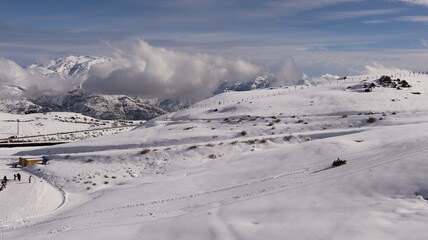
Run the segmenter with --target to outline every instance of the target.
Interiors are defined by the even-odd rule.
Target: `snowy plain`
[[[32,184],[11,181],[0,194],[0,216],[2,239],[89,239],[386,239],[424,239],[428,237],[426,222],[428,218],[428,147],[428,90],[428,75],[401,72],[392,76],[408,81],[412,88],[375,87],[372,92],[364,92],[363,84],[374,82],[381,75],[355,76],[331,82],[319,83],[315,86],[282,87],[244,92],[226,92],[200,102],[188,109],[158,117],[129,132],[42,148],[0,149],[1,172],[10,176],[18,170],[27,179],[29,173],[36,178]],[[46,166],[38,164],[21,169],[9,168],[21,156],[49,155],[53,158]],[[338,157],[348,160],[346,165],[332,168],[330,163]]]

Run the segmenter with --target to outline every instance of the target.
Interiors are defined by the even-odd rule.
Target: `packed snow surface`
[[[393,75],[393,79],[405,79],[412,87],[381,86],[376,80],[380,75],[355,76],[318,83],[314,86],[282,87],[244,92],[226,92],[198,103],[188,109],[158,117],[129,132],[44,148],[0,149],[1,171],[10,178],[17,172],[23,173],[25,182],[30,174],[36,177],[33,183],[9,181],[7,188],[0,192],[1,231],[5,239],[268,239],[427,239],[428,200],[428,134],[428,76],[406,72]],[[21,169],[9,167],[21,156],[36,156],[47,155],[52,158],[47,165],[36,164]],[[348,161],[344,166],[332,167],[331,163],[339,157]]]

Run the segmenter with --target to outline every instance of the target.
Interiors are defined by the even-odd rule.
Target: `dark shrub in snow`
[[[402,88],[410,88],[411,87],[409,83],[407,81],[403,80],[400,82]]]
[[[150,152],[152,150],[148,149],[145,149],[141,151],[140,154],[143,155],[144,155]]]
[[[379,84],[380,84],[385,87],[389,86],[392,82],[392,80],[390,76],[384,76],[386,75],[382,76],[379,80]]]
[[[367,119],[367,122],[370,123],[374,123],[378,120],[376,118],[372,117],[371,117]]]
[[[187,149],[189,150],[193,150],[199,147],[196,145],[192,145],[194,146],[191,146]]]

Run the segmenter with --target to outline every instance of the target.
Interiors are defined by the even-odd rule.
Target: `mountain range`
[[[54,59],[46,63],[38,63],[29,65],[24,68],[30,74],[47,79],[56,79],[65,85],[70,86],[71,89],[62,93],[52,94],[44,94],[39,92],[35,94],[26,94],[26,90],[23,86],[5,84],[0,92],[1,112],[16,113],[20,114],[24,113],[58,111],[71,112],[80,113],[95,118],[112,120],[116,119],[137,120],[147,120],[163,114],[185,108],[192,104],[191,100],[175,99],[149,98],[138,96],[114,95],[105,95],[87,91],[82,88],[82,83],[87,79],[90,69],[94,65],[112,60],[104,57],[84,56],[66,56],[66,57]],[[271,73],[263,73],[250,79],[246,82],[232,84],[226,81],[222,82],[214,93],[215,94],[221,93],[227,91],[244,91],[262,88],[269,88],[275,81],[275,75]]]

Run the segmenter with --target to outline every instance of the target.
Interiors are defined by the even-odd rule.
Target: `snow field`
[[[13,224],[4,229],[6,238],[24,239],[31,235],[33,239],[73,239],[82,235],[89,239],[108,239],[113,236],[129,239],[262,239],[419,239],[427,237],[424,223],[428,218],[426,163],[428,137],[423,129],[428,129],[426,97],[428,82],[427,76],[405,77],[414,86],[409,89],[376,88],[370,93],[361,92],[358,88],[348,89],[350,83],[306,89],[237,103],[192,108],[154,119],[131,132],[46,148],[36,148],[19,152],[14,155],[30,155],[51,154],[57,157],[47,166],[33,166],[25,170],[44,178],[67,194],[67,204],[51,214],[32,219],[24,224]],[[251,98],[260,91],[241,93],[224,93],[207,100],[211,102],[225,101],[246,95]],[[334,168],[329,165],[337,157],[349,160],[346,165]]]
[[[75,113],[65,113],[51,112],[49,113],[40,113],[24,115],[19,115],[4,113],[0,113],[0,141],[3,142],[12,141],[35,142],[64,141],[73,141],[80,140],[119,133],[124,131],[128,131],[132,129],[141,122],[137,121],[117,121],[99,120]],[[12,136],[16,136],[16,139],[8,139]],[[16,123],[18,119],[20,123]]]

